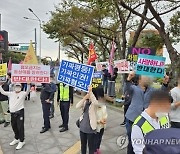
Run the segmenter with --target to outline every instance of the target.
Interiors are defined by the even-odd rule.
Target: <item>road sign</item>
[[[20,51],[24,51],[28,50],[28,47],[30,46],[20,46]]]

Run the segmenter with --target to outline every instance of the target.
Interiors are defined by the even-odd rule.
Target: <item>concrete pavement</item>
[[[51,130],[43,134],[39,133],[43,124],[41,105],[40,101],[38,98],[37,101],[34,103],[30,101],[26,101],[25,106],[25,138],[26,145],[19,151],[15,150],[15,146],[9,146],[9,144],[13,139],[14,136],[11,127],[4,128],[3,125],[0,125],[0,143],[2,150],[4,154],[64,154],[62,153],[69,154],[73,154],[80,153],[79,130],[75,123],[81,114],[80,110],[75,109],[74,105],[70,110],[70,116],[69,131],[60,134],[58,126],[61,124],[61,119],[59,109],[56,104],[55,117],[51,121]],[[121,135],[125,134],[125,128],[119,126],[123,119],[123,113],[108,109],[108,115],[107,128],[104,135],[101,148],[102,150],[102,154],[126,154],[125,149],[121,150],[121,148],[117,144],[117,138]],[[81,99],[75,96],[75,104]],[[0,153],[1,154],[1,149]]]

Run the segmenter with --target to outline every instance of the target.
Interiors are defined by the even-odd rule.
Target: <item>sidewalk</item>
[[[43,134],[39,133],[43,124],[41,104],[39,98],[36,103],[26,102],[25,109],[25,128],[26,144],[23,149],[19,150],[20,151],[15,150],[15,146],[9,146],[9,144],[13,139],[14,136],[11,127],[4,128],[3,125],[0,125],[0,142],[2,150],[5,154],[64,154],[62,153],[69,154],[73,154],[80,153],[79,130],[75,123],[81,114],[80,110],[75,109],[74,105],[70,111],[70,116],[69,131],[60,134],[58,126],[61,124],[61,119],[59,110],[56,106],[56,112],[55,117],[51,121],[51,130]],[[102,143],[102,154],[126,154],[125,150],[120,150],[117,144],[117,138],[121,135],[125,134],[125,129],[119,126],[123,119],[123,113],[108,109],[108,117],[107,126]],[[81,99],[75,96],[75,104]]]

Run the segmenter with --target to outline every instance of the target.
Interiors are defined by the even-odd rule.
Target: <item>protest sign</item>
[[[130,62],[125,59],[122,60],[114,61],[114,64],[117,69],[118,67],[118,73],[129,73],[131,71]]]
[[[94,67],[92,66],[82,64],[68,61],[64,60],[62,60],[59,70],[58,81],[66,84],[86,92],[88,91],[88,86],[91,85],[93,73],[94,73]]]
[[[135,69],[136,64],[138,59],[138,55],[140,54],[151,55],[155,55],[156,53],[157,52],[153,49],[147,48],[142,48],[130,47],[129,49],[128,47],[127,61],[130,61],[130,67],[134,69]]]
[[[95,72],[93,75],[92,84],[92,88],[97,88],[101,86],[102,86],[102,72],[98,71],[100,72]]]
[[[5,62],[4,64],[0,64],[0,82],[5,82],[6,81],[7,71],[7,64]]]
[[[136,74],[143,75],[151,76],[156,77],[164,77],[165,69],[165,59],[167,58],[159,56],[145,55],[140,54],[138,57],[138,59],[136,67]]]
[[[49,83],[50,81],[50,66],[46,65],[41,65],[25,64],[12,64],[12,82],[14,83],[18,82],[19,83],[25,83],[29,82],[34,83]]]
[[[102,70],[102,66],[105,65],[106,65],[107,68],[108,66],[108,62],[97,62],[96,65],[96,69],[97,71],[101,71]]]

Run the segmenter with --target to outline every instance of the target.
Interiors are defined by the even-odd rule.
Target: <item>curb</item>
[[[123,113],[123,111],[124,113],[123,108],[119,108],[115,106],[111,105],[110,104],[106,102],[106,104],[107,108],[108,108],[114,111]],[[80,95],[74,94],[74,96],[75,96],[82,99],[84,97]]]

